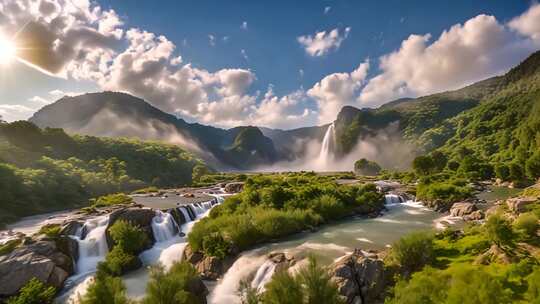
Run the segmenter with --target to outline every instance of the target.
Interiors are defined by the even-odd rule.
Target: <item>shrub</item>
[[[537,179],[540,175],[540,152],[536,151],[527,161],[525,165],[525,168],[527,176],[532,179]]]
[[[438,271],[430,267],[426,267],[421,271],[413,274],[410,280],[403,279],[399,280],[394,288],[394,294],[392,298],[387,299],[385,303],[390,304],[401,304],[434,303],[444,303],[446,296],[447,284],[448,278],[440,271]]]
[[[333,219],[338,219],[344,216],[347,211],[343,203],[333,196],[329,195],[322,195],[313,201],[312,209],[317,213],[321,215],[324,219],[328,220]]]
[[[121,278],[109,276],[107,273],[98,268],[94,281],[88,286],[87,293],[78,301],[82,304],[128,304],[129,302],[126,295],[126,289]]]
[[[18,295],[10,298],[7,300],[7,304],[46,304],[53,303],[54,298],[56,291],[54,287],[47,286],[40,281],[36,278],[32,278],[25,286],[21,288]]]
[[[207,255],[216,257],[220,258],[224,258],[228,254],[230,246],[229,242],[227,242],[219,232],[215,232],[210,234],[203,237],[203,245],[204,251]]]
[[[494,169],[495,171],[496,177],[501,179],[501,180],[505,181],[509,180],[510,174],[510,170],[507,164],[497,164]]]
[[[141,263],[139,259],[136,255],[126,252],[123,248],[119,246],[115,246],[106,256],[104,263],[106,267],[108,273],[115,276],[119,276],[131,270],[135,270],[141,266]]]
[[[466,186],[460,186],[455,183],[447,182],[441,182],[425,183],[423,182],[418,185],[417,190],[417,195],[418,199],[431,201],[437,199],[441,200],[445,202],[453,202],[457,201],[462,200],[471,196],[471,189]]]
[[[531,213],[523,213],[518,216],[518,217],[514,222],[513,224],[515,229],[521,232],[527,237],[535,237],[538,229],[538,218],[535,214]]]
[[[51,238],[56,238],[60,236],[61,226],[58,224],[47,224],[43,226],[42,226],[39,231],[38,234],[43,234]]]
[[[540,267],[536,266],[530,275],[527,276],[527,283],[528,287],[526,292],[525,294],[525,298],[532,304],[540,304]]]
[[[419,270],[425,265],[430,264],[434,258],[434,246],[433,242],[434,238],[433,234],[426,232],[415,232],[401,238],[392,245],[391,256],[394,261],[401,266],[407,276],[408,275]]]
[[[381,169],[380,165],[375,162],[363,158],[355,162],[354,167],[355,172],[360,175],[364,175],[373,176],[377,175],[380,173]]]
[[[489,240],[500,247],[506,245],[511,245],[513,240],[513,233],[509,221],[505,219],[502,215],[498,214],[492,214],[487,220],[484,227]]]
[[[430,156],[417,156],[413,161],[413,162],[412,166],[414,171],[419,175],[427,175],[433,172],[433,171],[435,167],[433,160]]]
[[[266,290],[263,295],[263,303],[268,304],[295,304],[302,303],[303,299],[302,286],[300,282],[291,276],[287,270],[280,270],[274,274],[271,281],[265,286]]]
[[[18,239],[16,239],[10,240],[0,246],[0,256],[5,255],[11,253],[20,243],[21,245],[22,239],[20,238]]]
[[[315,258],[311,257],[310,256],[308,265],[304,268],[302,268],[298,274],[298,278],[303,287],[304,299],[304,303],[308,304],[329,303],[327,304],[343,303],[339,295],[337,285],[332,280],[328,272],[318,264]]]
[[[129,204],[133,202],[133,199],[129,196],[123,193],[118,193],[116,194],[111,194],[99,197],[96,199],[90,199],[92,207],[96,208],[100,207],[104,207],[121,204]]]
[[[150,271],[150,279],[146,288],[146,295],[141,303],[145,304],[158,304],[165,303],[188,304],[202,303],[192,292],[192,290],[195,280],[199,280],[198,274],[194,267],[187,262],[174,263],[169,271],[165,271],[164,267],[160,265],[153,266]]]
[[[121,247],[126,253],[133,254],[137,254],[141,252],[145,247],[149,241],[147,236],[145,232],[140,228],[131,224],[124,220],[118,220],[109,228],[109,232],[116,246]]]

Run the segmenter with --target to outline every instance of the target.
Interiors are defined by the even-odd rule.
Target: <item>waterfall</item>
[[[268,260],[260,266],[256,273],[254,278],[251,283],[251,287],[257,290],[258,293],[262,293],[265,289],[265,285],[271,280],[274,273],[277,265],[272,261]]]
[[[402,203],[404,202],[404,200],[401,196],[394,194],[386,194],[385,197],[385,203],[386,205],[390,205]]]
[[[79,253],[79,258],[77,264],[77,273],[93,272],[96,269],[98,262],[102,261],[108,251],[108,246],[106,238],[106,230],[109,219],[108,215],[87,220],[81,229],[78,230],[77,234],[74,238],[78,241]]]
[[[152,231],[156,242],[161,242],[166,241],[174,237],[177,231],[176,228],[176,223],[173,217],[170,213],[159,211],[161,210],[156,210],[156,214],[152,220]]]
[[[327,167],[329,163],[333,158],[333,154],[335,145],[335,127],[333,122],[328,127],[322,142],[321,148],[318,159],[318,165],[322,167],[319,169],[328,169]]]
[[[192,219],[189,213],[185,207],[180,207],[177,209],[181,211],[179,212],[183,212],[182,213],[186,222],[188,222],[192,220]]]

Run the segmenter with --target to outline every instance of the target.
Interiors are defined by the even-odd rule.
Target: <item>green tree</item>
[[[528,212],[527,213],[523,213],[519,215],[517,219],[514,221],[513,225],[517,230],[521,232],[528,238],[533,238],[537,236],[537,231],[539,226],[538,223],[538,218],[534,213]]]
[[[525,298],[532,304],[540,304],[540,267],[536,266],[534,269],[527,277],[527,283],[528,287],[526,292],[525,294]]]
[[[514,182],[518,182],[522,181],[525,177],[523,166],[517,162],[513,162],[509,164],[509,179]]]
[[[300,282],[296,279],[286,270],[282,270],[275,273],[271,280],[265,287],[266,291],[264,292],[263,299],[263,303],[268,304],[296,304],[303,303],[303,297],[302,286]]]
[[[320,266],[315,258],[311,257],[309,259],[308,265],[300,270],[298,274],[298,278],[303,287],[304,293],[304,304],[317,304],[321,303],[334,304],[343,303],[339,295],[337,285],[332,281],[328,272]]]
[[[78,301],[82,304],[129,304],[130,302],[126,295],[126,289],[121,278],[109,276],[105,271],[101,270],[103,266],[98,266],[98,271],[92,283],[88,286],[87,293]]]
[[[135,226],[124,220],[118,220],[109,228],[109,232],[116,246],[121,247],[126,253],[133,254],[137,254],[141,252],[145,247],[148,243],[148,238],[145,232],[139,227]]]
[[[430,156],[431,156],[435,170],[440,172],[441,171],[446,167],[448,160],[447,156],[442,152],[437,150],[438,151],[433,151]]]
[[[527,161],[525,167],[527,176],[532,179],[536,179],[540,177],[540,151],[536,151]]]
[[[511,245],[514,237],[509,221],[505,219],[502,215],[498,214],[492,214],[487,220],[484,227],[488,238],[493,243],[500,247],[504,246]]]
[[[187,262],[180,262],[172,265],[169,271],[165,271],[164,267],[160,265],[153,266],[150,271],[150,279],[146,288],[146,294],[142,302],[144,304],[164,304],[168,303],[183,304],[192,304],[201,303],[200,299],[192,292],[194,286],[197,286],[197,282],[202,283],[199,279],[198,273],[192,265]],[[200,284],[198,287],[202,287]]]
[[[501,179],[501,180],[505,181],[509,180],[510,174],[510,170],[508,165],[501,163],[500,163],[495,166],[495,171],[496,177]]]
[[[381,169],[380,165],[373,161],[370,161],[364,158],[361,159],[355,162],[354,166],[354,170],[356,174],[363,175],[374,176],[379,174],[381,170]]]
[[[413,170],[419,175],[427,175],[433,172],[435,166],[432,158],[431,157],[426,155],[427,156],[419,156],[414,159],[413,162],[412,167],[413,165]]]
[[[205,165],[201,164],[197,164],[193,167],[192,174],[192,180],[195,181],[199,181],[201,177],[210,173],[210,170]]]
[[[432,233],[420,231],[409,234],[401,238],[392,245],[391,254],[392,259],[399,264],[404,271],[406,275],[410,275],[412,273],[421,269],[424,265],[429,264],[434,260],[434,247],[433,243],[434,237]]]
[[[36,278],[32,278],[24,287],[22,287],[17,296],[12,297],[7,300],[7,304],[48,304],[53,302],[56,292],[55,288],[50,286],[49,287],[44,284]]]

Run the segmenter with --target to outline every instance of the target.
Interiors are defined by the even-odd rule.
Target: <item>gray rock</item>
[[[224,191],[228,193],[237,193],[242,191],[244,186],[244,183],[242,182],[230,182],[232,183],[227,183],[224,188]]]
[[[140,227],[145,233],[150,241],[144,249],[150,249],[153,245],[155,241],[153,234],[151,225],[153,217],[155,216],[155,211],[148,208],[144,208],[130,207],[116,210],[111,213],[109,217],[109,223],[106,232],[107,242],[110,248],[112,248],[113,242],[112,238],[109,232],[110,227],[118,220],[123,220],[128,222],[133,225]]]
[[[83,224],[81,222],[74,220],[72,220],[68,222],[63,224],[60,233],[62,235],[76,235],[77,232],[79,228],[81,228]]]
[[[538,199],[531,197],[519,197],[517,198],[512,198],[507,200],[506,202],[508,207],[512,212],[519,213],[526,211],[526,206],[527,206],[535,202]]]
[[[380,300],[384,297],[383,293],[385,288],[385,279],[384,264],[382,260],[365,256],[361,250],[356,249],[353,253],[342,258],[330,266],[332,278],[337,285],[340,293],[348,304],[357,303],[371,303]]]
[[[471,214],[473,212],[477,210],[477,206],[473,203],[463,201],[465,202],[458,202],[453,204],[450,210],[450,212],[451,216],[460,217]]]

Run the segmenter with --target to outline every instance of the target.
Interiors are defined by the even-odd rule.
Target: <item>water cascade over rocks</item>
[[[161,242],[166,241],[174,237],[177,231],[177,226],[173,216],[169,213],[158,210],[157,209],[156,214],[152,220],[152,231],[156,242]]]
[[[103,260],[108,251],[108,248],[106,236],[106,230],[109,220],[109,216],[103,216],[101,217],[93,218],[86,221],[84,225],[77,231],[77,235],[73,237],[78,241],[79,255],[76,272],[77,274],[81,274],[95,271],[98,263]]]
[[[395,194],[386,194],[385,197],[385,204],[388,205],[398,204],[403,203],[407,201],[408,200],[399,195]]]
[[[333,154],[335,146],[335,127],[333,122],[328,127],[322,142],[321,149],[317,160],[315,165],[320,169],[325,170],[323,169],[328,169],[328,166],[333,159]]]
[[[255,289],[259,293],[265,292],[265,285],[270,282],[274,273],[276,269],[277,264],[272,260],[268,260],[262,264],[257,271],[254,278],[251,283],[251,287]]]

